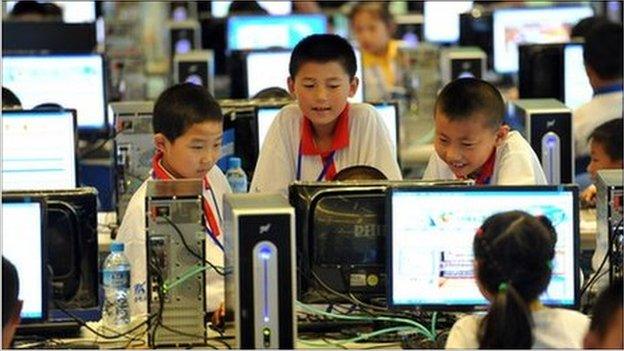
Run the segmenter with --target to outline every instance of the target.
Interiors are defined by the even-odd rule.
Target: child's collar
[[[345,107],[338,117],[337,120],[336,126],[333,133],[331,149],[323,152],[318,149],[314,141],[314,135],[312,122],[304,115],[301,132],[301,153],[304,155],[321,155],[347,147],[349,144],[349,103],[347,103]]]
[[[461,178],[464,179],[475,179],[475,184],[480,185],[485,185],[490,184],[491,178],[493,175],[495,166],[496,154],[496,148],[495,146],[492,152],[486,161],[479,170],[471,175]]]

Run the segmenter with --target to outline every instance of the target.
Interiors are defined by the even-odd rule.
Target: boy
[[[217,266],[223,266],[223,252],[220,246],[223,240],[220,224],[223,194],[232,192],[223,173],[215,164],[220,155],[222,136],[222,113],[217,101],[203,88],[189,83],[171,86],[161,94],[154,106],[153,119],[154,143],[157,150],[152,162],[152,170],[151,179],[170,179],[191,178],[204,179],[204,214],[206,225],[206,259]],[[116,238],[125,243],[125,252],[131,263],[131,289],[133,294],[132,315],[142,317],[147,315],[146,271],[145,214],[146,180],[131,199]],[[223,278],[210,269],[206,274],[206,298],[209,311],[219,309],[224,299]]]
[[[352,165],[367,165],[375,167],[391,180],[401,180],[401,173],[396,160],[396,154],[390,140],[389,133],[377,111],[368,104],[349,104],[346,98],[354,96],[359,82],[356,77],[356,61],[353,49],[346,40],[336,35],[323,34],[309,36],[297,44],[292,53],[289,68],[288,88],[297,100],[297,104],[288,105],[281,110],[269,130],[258,160],[251,186],[251,192],[277,192],[286,195],[288,185],[296,180],[331,180],[338,171]]]
[[[17,327],[20,323],[20,318],[23,302],[18,299],[19,293],[19,279],[17,271],[13,264],[3,256],[2,259],[2,348],[5,349],[11,348],[11,343]]]
[[[620,279],[615,281],[600,294],[594,306],[589,330],[584,339],[584,349],[624,349],[624,343],[623,331],[624,327],[623,288],[623,281]]]
[[[422,179],[473,179],[478,185],[523,185],[546,184],[546,179],[537,157],[529,145],[517,131],[509,131],[509,127],[502,124],[505,107],[501,95],[495,87],[484,81],[472,78],[462,78],[451,82],[444,87],[438,97],[434,108],[435,136],[434,146],[436,151],[431,157]]]
[[[597,171],[605,169],[622,169],[624,166],[623,143],[623,119],[619,118],[605,123],[594,130],[588,139],[590,152],[590,163],[587,167],[587,171],[590,175],[593,182],[595,182],[597,175]],[[595,206],[596,189],[595,185],[591,185],[581,193],[581,199],[584,204]]]

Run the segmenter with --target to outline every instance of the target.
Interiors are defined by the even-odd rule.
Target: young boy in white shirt
[[[443,88],[437,99],[434,110],[435,134],[434,146],[436,151],[431,157],[422,179],[473,179],[478,185],[531,185],[548,184],[537,156],[523,137],[516,131],[509,131],[509,126],[502,124],[505,108],[503,100],[498,90],[487,82],[473,78],[461,78],[451,82]]]
[[[335,174],[344,168],[354,165],[368,165],[378,169],[389,179],[398,181],[402,178],[391,139],[380,115],[371,105],[358,103],[349,104],[346,98],[354,96],[359,82],[355,76],[356,62],[354,51],[348,41],[336,35],[328,34],[310,35],[297,44],[292,53],[289,68],[288,88],[297,100],[296,104],[284,106],[269,129],[258,160],[251,185],[250,192],[269,192],[287,194],[288,185],[296,180],[332,180]]]
[[[151,179],[202,179],[204,186],[203,198],[206,229],[206,260],[217,266],[223,266],[223,232],[221,228],[223,195],[232,191],[223,173],[215,164],[219,157],[223,133],[222,128],[223,115],[218,103],[205,89],[192,84],[186,83],[173,86],[164,91],[156,101],[153,114],[154,143],[157,150],[152,161]],[[132,296],[131,309],[133,317],[147,317],[146,266],[146,215],[145,202],[147,179],[136,192],[131,199],[116,238],[125,244],[125,253],[131,263],[131,286]],[[224,300],[224,278],[210,269],[206,274],[206,299],[209,312],[219,310],[217,316],[222,314],[222,304]]]

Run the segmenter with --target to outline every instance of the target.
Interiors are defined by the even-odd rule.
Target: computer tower
[[[620,169],[615,169],[611,170],[599,170],[596,181],[597,195],[596,193],[597,225],[596,250],[592,259],[592,267],[597,270],[605,255],[609,255],[608,261],[602,271],[603,273],[608,269],[608,277],[610,282],[617,278],[622,278],[623,272],[623,239],[624,231],[622,221],[624,217],[624,170]]]
[[[224,196],[224,207],[226,294],[226,319],[234,322],[234,327],[236,344],[233,348],[244,349],[267,349],[271,348],[290,349],[295,347],[296,331],[294,314],[295,292],[295,219],[294,210],[289,204],[286,198],[276,194],[229,194]]]
[[[487,57],[484,51],[477,47],[453,47],[451,48],[442,49],[440,55],[440,67],[442,82],[444,84],[459,78],[472,77],[479,79],[481,79],[486,71],[486,67]]]
[[[191,19],[198,19],[198,5],[196,1],[185,1],[175,0],[169,2],[169,19],[175,21],[183,21]]]
[[[169,39],[169,57],[172,58],[177,54],[187,53],[193,50],[196,50],[200,48],[200,26],[198,20],[190,20],[170,22],[167,24]]]
[[[205,87],[214,97],[214,55],[212,50],[192,50],[194,51],[174,55],[174,69],[173,82],[176,83],[188,82]]]
[[[572,111],[561,102],[554,99],[521,99],[510,102],[508,113],[505,119],[512,129],[518,130],[525,137],[540,160],[548,183],[552,185],[574,183],[574,154],[572,133]]]

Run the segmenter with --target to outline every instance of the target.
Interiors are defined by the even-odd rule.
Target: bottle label
[[[129,270],[119,270],[121,271],[113,270],[104,270],[103,275],[103,281],[104,287],[110,287],[116,289],[130,289],[130,274]]]

